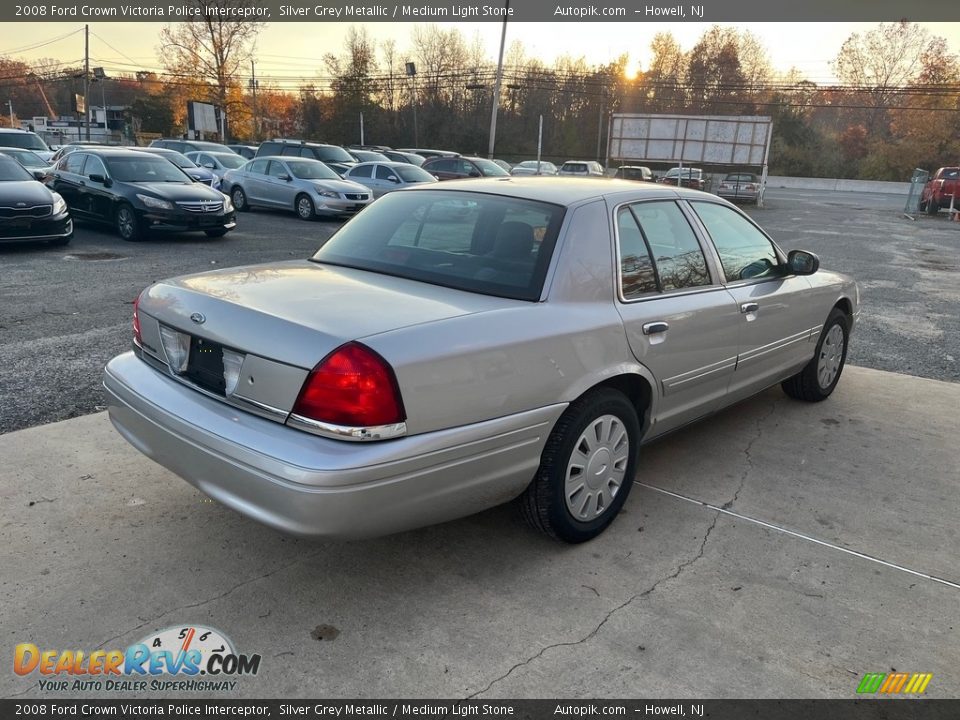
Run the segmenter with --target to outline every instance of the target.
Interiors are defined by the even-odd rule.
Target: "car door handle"
[[[665,333],[669,328],[668,322],[662,321],[656,321],[654,322],[647,323],[642,326],[642,333],[646,335]]]
[[[741,304],[740,309],[741,313],[748,314],[746,313],[757,312],[759,309],[759,304],[755,302],[749,302]]]

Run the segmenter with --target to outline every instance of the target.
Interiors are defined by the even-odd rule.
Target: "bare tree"
[[[253,54],[257,38],[265,23],[236,18],[237,11],[256,8],[256,0],[186,0],[186,3],[199,9],[200,14],[191,20],[167,24],[161,31],[160,57],[166,71],[188,82],[192,79],[212,87],[215,102],[225,111],[229,108],[231,86],[242,85],[238,76],[245,75],[246,65]]]

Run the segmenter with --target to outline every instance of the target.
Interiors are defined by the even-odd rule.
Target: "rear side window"
[[[719,255],[726,281],[733,282],[776,276],[779,260],[771,241],[739,212],[725,206],[713,203],[693,202],[692,205],[706,228]]]
[[[620,259],[621,284],[623,299],[630,299],[657,292],[659,288],[649,248],[630,208],[621,208],[618,213],[617,224]]]
[[[635,204],[629,207],[653,257],[654,265],[661,291],[666,292],[710,285],[711,281],[705,258],[699,243],[689,223],[676,203],[671,201],[656,201]]]
[[[313,257],[315,261],[358,268],[474,292],[531,301],[539,298],[564,211],[562,207],[540,202],[495,195],[447,191],[420,191],[388,194],[366,209],[337,232]]]

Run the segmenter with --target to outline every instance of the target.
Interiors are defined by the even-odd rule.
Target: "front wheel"
[[[132,242],[142,239],[142,231],[140,223],[132,206],[128,204],[123,204],[116,210],[116,224],[117,232],[123,240]]]
[[[556,539],[570,543],[580,543],[594,538],[608,527],[624,504],[633,484],[640,432],[637,410],[623,394],[613,389],[601,388],[590,392],[571,404],[552,431],[541,457],[541,464],[533,481],[520,498],[521,512],[530,525]]]
[[[821,333],[814,356],[800,372],[783,382],[781,386],[785,393],[793,398],[810,402],[818,402],[824,400],[832,394],[839,380],[845,365],[850,328],[850,318],[841,310],[834,308],[829,315]]]
[[[245,211],[249,209],[244,190],[239,186],[235,186],[231,192],[231,201],[237,211]]]
[[[297,196],[295,205],[298,216],[303,220],[309,221],[315,219],[315,207],[313,202],[310,197],[304,194],[302,194]]]

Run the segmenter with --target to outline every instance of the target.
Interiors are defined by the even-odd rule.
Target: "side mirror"
[[[202,167],[212,170],[215,169],[215,165],[211,162],[207,162],[202,164]]]
[[[808,251],[798,250],[793,250],[788,253],[787,265],[790,273],[798,275],[813,275],[819,268],[820,262],[817,255]]]
[[[469,174],[469,177],[476,178],[481,177],[481,173],[477,170],[475,169],[471,169],[468,174]]]
[[[89,174],[89,179],[94,182],[102,184],[106,187],[110,187],[112,185],[112,181],[108,178],[101,174],[97,173]]]
[[[387,178],[388,181],[395,184],[399,183],[399,179],[395,176],[391,176]]]
[[[279,179],[289,182],[292,181],[292,177],[288,174],[280,174]]]
[[[46,177],[46,172],[43,170],[37,169],[32,171],[34,178],[41,181]]]

